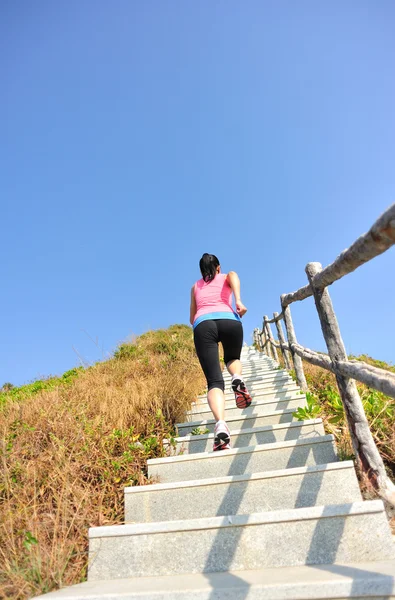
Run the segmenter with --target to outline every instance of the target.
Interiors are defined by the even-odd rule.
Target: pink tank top
[[[232,290],[227,280],[227,275],[219,272],[211,282],[205,282],[202,278],[195,283],[194,292],[197,309],[194,319],[194,327],[205,318],[228,318],[240,320],[239,316],[234,311],[232,307]]]

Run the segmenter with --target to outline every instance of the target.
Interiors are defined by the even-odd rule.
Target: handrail
[[[270,320],[267,320],[267,323],[271,324],[276,323],[281,320],[283,320],[284,316],[283,317],[283,312],[279,313],[281,314],[277,314],[277,316]]]
[[[294,351],[302,358],[306,361],[326,369],[336,374],[338,373],[346,377],[352,378],[389,396],[395,398],[395,374],[385,370],[373,366],[363,361],[354,360],[340,361],[333,363],[328,355],[319,353],[297,344],[293,344]]]
[[[395,203],[385,211],[374,224],[369,231],[358,238],[349,248],[345,250],[329,265],[318,274],[314,279],[313,284],[316,289],[321,290],[355,270],[360,266],[389,249],[395,242]],[[307,285],[294,292],[289,293],[282,296],[282,305],[287,306],[293,302],[303,300],[313,295],[311,285]]]
[[[274,313],[273,319],[264,316],[262,331],[258,329],[254,330],[254,338],[258,346],[270,356],[277,360],[277,348],[281,349],[286,369],[290,371],[291,365],[288,355],[290,352],[298,384],[303,391],[308,390],[301,359],[335,373],[346,416],[356,457],[361,469],[365,471],[380,495],[395,507],[395,486],[387,476],[383,462],[370,431],[361,400],[354,379],[395,399],[395,374],[360,361],[348,359],[327,287],[365,263],[389,249],[395,242],[395,203],[378,218],[369,231],[361,236],[347,249],[342,252],[333,262],[323,269],[319,263],[309,263],[305,268],[310,283],[294,292],[281,295],[280,299],[282,310],[280,314]],[[303,300],[314,295],[316,308],[319,315],[322,330],[328,350],[328,354],[318,353],[297,343],[289,305],[293,302]],[[271,322],[276,324],[279,342],[274,341],[270,326]],[[285,324],[288,343],[286,343],[281,326],[281,319]]]

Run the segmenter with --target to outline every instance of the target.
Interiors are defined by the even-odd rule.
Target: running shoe
[[[216,451],[230,449],[230,432],[228,427],[225,421],[221,420],[216,423],[214,433],[214,438],[213,451]]]
[[[235,378],[232,382],[232,389],[235,394],[236,406],[240,409],[244,409],[251,405],[252,399],[248,391],[244,382],[241,378]]]

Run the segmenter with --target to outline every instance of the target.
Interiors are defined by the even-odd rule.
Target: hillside
[[[149,483],[146,476],[146,459],[165,455],[162,440],[174,434],[173,424],[182,420],[192,400],[203,390],[205,383],[194,349],[191,327],[175,325],[166,330],[150,331],[130,343],[121,344],[111,359],[86,369],[74,369],[61,376],[2,391],[0,395],[2,479],[0,485],[1,508],[0,523],[0,597],[21,600],[85,580],[88,555],[87,528],[99,525],[121,524],[124,518],[123,491],[125,486]],[[304,363],[309,388],[307,408],[298,409],[300,419],[322,417],[327,430],[336,436],[340,458],[352,458],[352,449],[334,376],[323,369]],[[373,433],[391,476],[395,476],[395,401],[362,385],[358,385]],[[365,356],[364,360],[390,370],[395,368]],[[373,492],[361,481],[366,498]]]
[[[1,508],[0,549],[0,597],[23,599],[84,580],[87,566],[87,528],[96,525],[121,523],[123,518],[123,487],[146,482],[146,459],[163,455],[162,439],[172,434],[172,424],[181,418],[191,401],[205,386],[194,350],[191,328],[183,325],[174,325],[168,329],[145,333],[133,343],[121,343],[112,359],[86,369],[74,370],[62,376],[1,393],[1,458],[3,474],[0,485]]]

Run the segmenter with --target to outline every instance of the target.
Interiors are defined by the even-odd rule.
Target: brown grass
[[[1,414],[0,456],[2,473],[0,488],[1,515],[0,536],[0,597],[21,600],[85,580],[87,571],[88,527],[123,523],[123,488],[128,485],[147,483],[146,470],[147,458],[164,455],[163,438],[172,434],[172,425],[182,417],[193,399],[204,388],[204,380],[194,351],[191,328],[184,326],[174,326],[165,331],[150,332],[137,339],[135,344],[121,344],[115,358],[92,367],[81,373],[70,386],[40,393],[24,401],[6,403]]]

